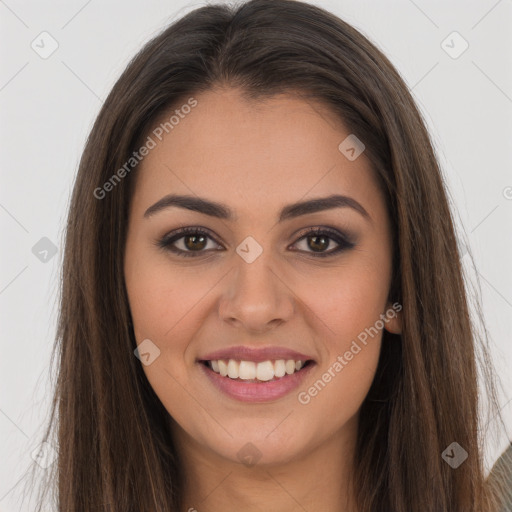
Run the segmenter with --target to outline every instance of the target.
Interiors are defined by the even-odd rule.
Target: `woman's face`
[[[391,279],[392,249],[389,219],[381,193],[362,147],[349,138],[339,147],[350,134],[323,106],[284,94],[262,102],[246,102],[235,88],[198,94],[196,107],[182,109],[171,125],[151,133],[151,148],[139,167],[130,213],[124,270],[134,329],[147,379],[172,418],[179,445],[249,465],[256,462],[274,464],[296,460],[335,438],[342,444],[354,441],[358,411],[369,389],[377,367],[383,326],[393,332],[399,331],[399,321],[387,300]],[[189,197],[189,209],[168,202],[145,212],[169,194]],[[307,206],[307,202],[337,195],[344,196],[333,202]],[[171,240],[174,231],[183,228],[199,228],[206,233],[179,234]],[[296,360],[311,361],[297,372]],[[199,200],[216,204],[198,209]],[[317,227],[321,233],[307,235]]]

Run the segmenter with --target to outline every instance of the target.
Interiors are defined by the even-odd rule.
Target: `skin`
[[[354,339],[392,307],[387,301],[391,280],[392,249],[390,224],[383,197],[365,153],[350,162],[337,148],[350,132],[323,106],[290,94],[252,103],[244,99],[238,89],[214,89],[196,96],[198,104],[144,159],[139,168],[130,211],[124,271],[137,344],[148,338],[160,349],[160,355],[144,370],[149,382],[170,415],[170,423],[187,478],[183,510],[212,511],[265,511],[271,503],[273,512],[355,510],[350,481],[359,410],[375,375],[381,343],[381,331],[306,405],[298,403],[297,392],[306,390],[349,349]],[[243,403],[220,393],[203,374],[195,359],[211,351],[240,344],[255,347],[278,345],[311,355],[317,363],[301,388],[273,402]],[[228,205],[237,215],[235,222],[172,206],[145,218],[144,211],[168,193],[195,195]],[[181,257],[154,245],[162,236],[183,226],[204,227],[213,235],[197,257]],[[370,218],[348,207],[325,210],[277,223],[282,206],[302,200],[329,196],[334,193],[350,196],[363,206]],[[325,258],[316,256],[314,240],[298,236],[299,230],[324,226],[352,235],[356,246]],[[248,264],[235,250],[247,236],[252,236],[264,250],[256,260]],[[262,455],[256,465],[243,466],[236,453],[250,441]],[[400,314],[384,326],[390,332],[400,332]],[[330,238],[322,252],[330,252],[339,244]],[[186,237],[174,242],[175,246],[187,251]]]

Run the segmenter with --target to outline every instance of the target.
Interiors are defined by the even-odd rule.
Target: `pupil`
[[[310,245],[311,248],[315,250],[319,249],[321,251],[322,249],[326,249],[328,245],[327,237],[325,236],[313,236],[309,238],[315,241]],[[321,240],[323,242],[319,243],[318,244],[317,240]]]
[[[186,237],[186,247],[192,250],[196,250],[204,248],[205,235],[190,235]],[[197,243],[197,239],[201,239],[202,245],[199,247],[193,245]],[[191,240],[193,240],[192,243],[187,243]]]

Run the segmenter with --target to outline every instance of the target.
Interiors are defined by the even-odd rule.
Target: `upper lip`
[[[233,347],[217,350],[199,358],[198,361],[225,360],[242,360],[258,362],[269,360],[278,360],[282,359],[287,360],[291,359],[305,361],[314,359],[312,357],[284,347],[266,347],[252,348],[248,346],[235,346]]]

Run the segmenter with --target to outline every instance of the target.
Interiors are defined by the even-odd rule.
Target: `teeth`
[[[286,369],[285,360],[276,360],[274,364],[274,371],[275,377],[283,377],[286,373]]]
[[[256,379],[263,381],[268,381],[274,378],[274,364],[270,361],[265,361],[263,362],[259,362],[256,367]]]
[[[224,377],[228,377],[234,379],[268,381],[285,376],[286,374],[290,375],[298,371],[304,366],[304,362],[300,360],[282,360],[271,361],[269,360],[257,363],[252,361],[238,361],[232,359],[228,360],[214,360],[209,362],[210,366],[212,370]]]
[[[247,380],[255,379],[257,374],[256,367],[256,363],[249,361],[241,361],[239,365],[238,376],[240,379]]]
[[[228,375],[227,364],[222,360],[218,360],[219,372],[221,376],[225,377]],[[214,370],[213,365],[212,363],[212,368],[215,372],[215,368]]]
[[[285,370],[287,374],[293,374],[295,370],[295,361],[293,360],[287,360],[285,364]]]
[[[234,379],[238,378],[239,372],[239,365],[237,361],[233,360],[230,359],[227,366],[227,375],[232,379]]]

